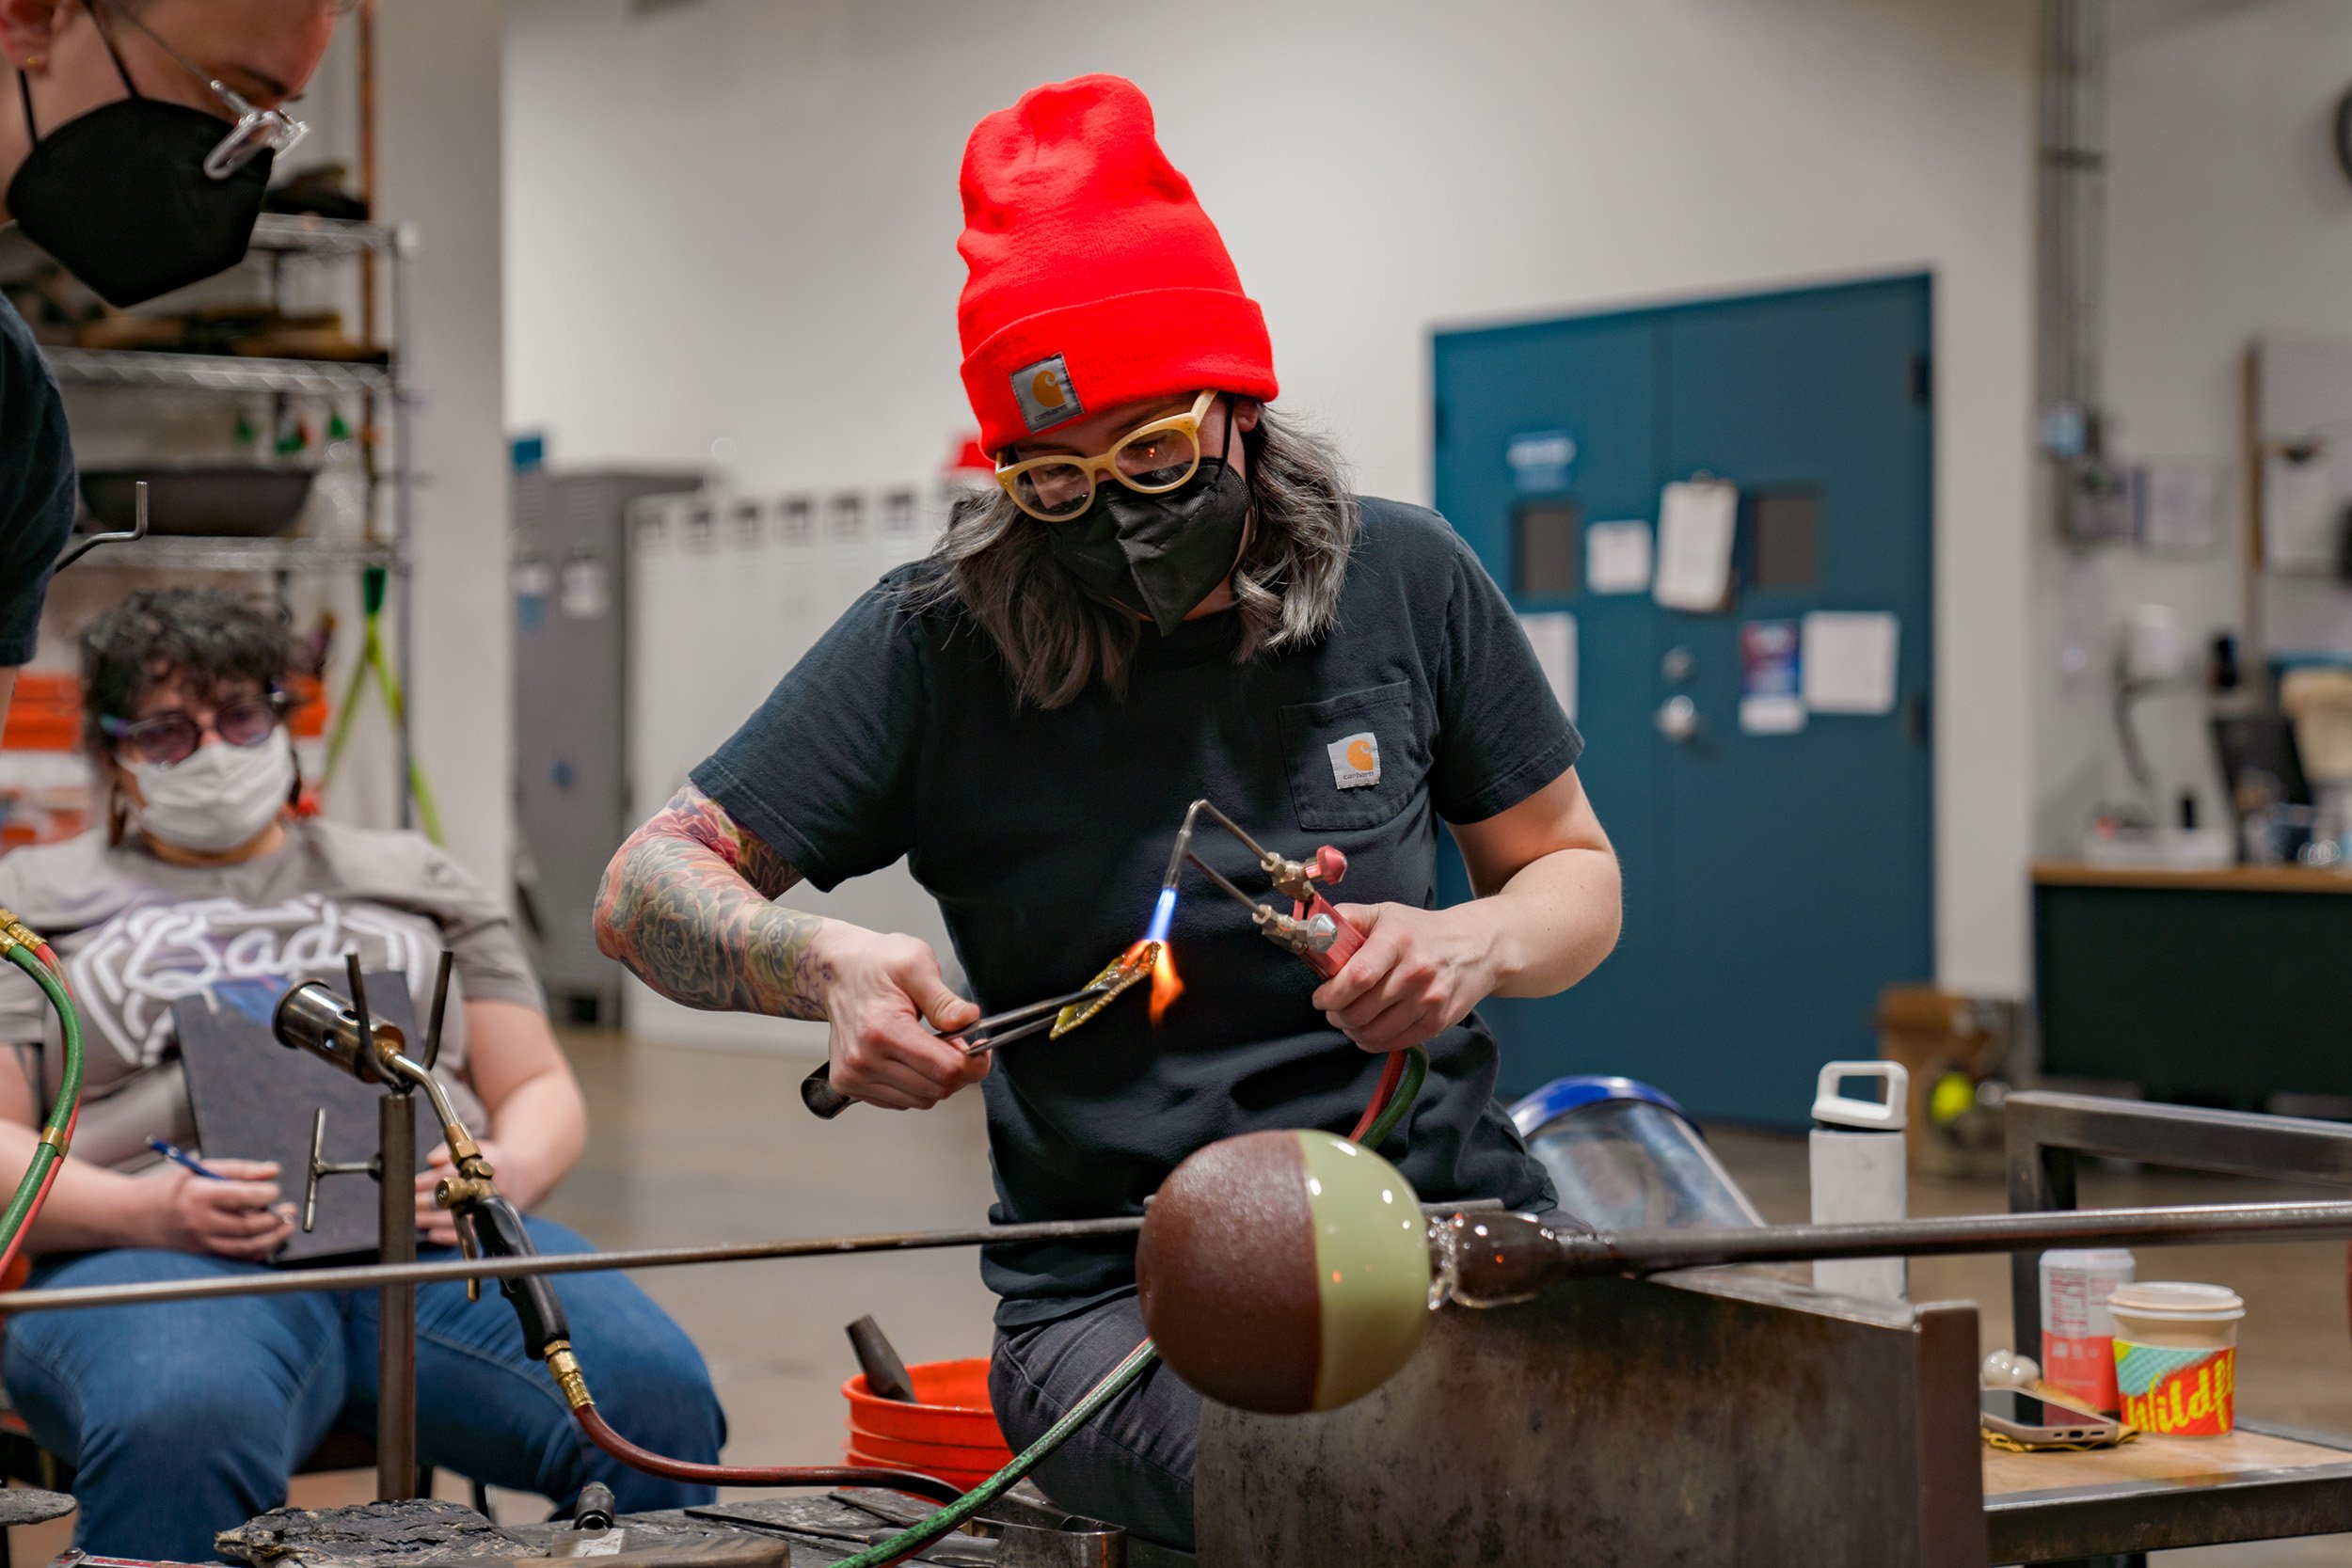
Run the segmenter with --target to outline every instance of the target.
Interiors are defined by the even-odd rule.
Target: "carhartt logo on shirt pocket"
[[[1377,736],[1368,730],[1330,742],[1327,748],[1336,787],[1344,790],[1376,785],[1381,778]]]

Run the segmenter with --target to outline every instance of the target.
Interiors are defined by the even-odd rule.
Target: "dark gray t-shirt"
[[[75,473],[63,406],[55,380],[23,320],[11,305],[0,300],[0,670],[24,664],[34,656],[40,610],[55,559],[62,548],[75,515]]]
[[[86,1077],[74,1157],[119,1169],[137,1169],[155,1161],[144,1140],[154,1135],[192,1148],[196,1136],[173,1025],[174,1001],[228,985],[278,990],[313,977],[343,990],[343,955],[356,949],[369,972],[396,972],[406,977],[416,1018],[427,1017],[441,946],[454,952],[453,996],[438,1065],[464,1120],[479,1131],[487,1123],[468,1082],[463,1000],[542,1004],[540,989],[502,907],[450,856],[417,833],[368,830],[314,818],[294,823],[280,850],[239,864],[201,868],[167,864],[135,844],[108,847],[101,832],[0,856],[0,903],[51,941],[64,965],[84,1027]],[[31,981],[12,967],[0,968],[0,1045],[41,1045],[43,1101],[56,1094],[62,1062],[55,1020]]]
[[[977,1002],[991,1012],[1075,989],[1143,934],[1176,830],[1190,800],[1207,796],[1272,848],[1300,858],[1329,842],[1350,857],[1342,900],[1431,904],[1438,820],[1480,821],[1517,804],[1569,768],[1581,748],[1504,599],[1464,543],[1432,512],[1370,499],[1332,632],[1315,645],[1233,661],[1234,617],[1206,616],[1164,638],[1146,632],[1123,699],[1099,685],[1052,712],[1017,704],[1005,666],[985,635],[952,610],[910,610],[902,593],[921,565],[898,570],[854,604],[735,736],[694,771],[695,784],[821,889],[899,859],[938,900]],[[1191,871],[1174,920],[1171,946],[1186,989],[1155,1028],[1136,992],[1058,1041],[1035,1037],[1006,1048],[985,1085],[999,1223],[1135,1213],[1178,1161],[1214,1139],[1264,1128],[1349,1129],[1369,1099],[1384,1061],[1355,1047],[1309,1004],[1319,979],[1302,961],[1254,932],[1248,912]],[[1383,1147],[1423,1196],[1549,1204],[1546,1179],[1492,1098],[1499,1052],[1476,1017],[1430,1042],[1431,1076],[1406,1125]],[[982,1265],[1006,1326],[1053,1320],[1132,1284],[1133,1241],[989,1248]],[[1229,835],[1204,830],[1196,845],[1208,862],[1252,892],[1268,893],[1252,859]]]

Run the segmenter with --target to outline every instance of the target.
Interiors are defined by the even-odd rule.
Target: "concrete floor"
[[[830,1124],[807,1117],[796,1092],[808,1062],[779,1054],[630,1046],[611,1036],[581,1032],[566,1038],[591,1104],[595,1134],[586,1158],[545,1211],[611,1248],[982,1223],[991,1196],[978,1097],[967,1094],[925,1116],[854,1109]],[[838,1385],[855,1370],[841,1326],[871,1311],[910,1361],[987,1354],[993,1299],[979,1283],[973,1253],[961,1251],[737,1264],[647,1272],[638,1277],[703,1346],[731,1420],[727,1459],[739,1463],[824,1463],[839,1455],[844,1414]],[[2248,1300],[2240,1376],[2240,1409],[2286,1424],[2352,1433],[2352,1333],[2347,1332],[2344,1248],[2338,1243],[2144,1253],[2141,1275],[2228,1282]],[[1718,1152],[1771,1220],[1805,1216],[1804,1141],[1728,1131],[1715,1134]],[[1915,1298],[1978,1300],[1986,1349],[2008,1343],[2007,1277],[2001,1259],[1927,1260],[1913,1266]],[[2227,1201],[2311,1191],[2201,1177],[2092,1174],[2084,1179],[2085,1202]],[[2164,1568],[2249,1568],[2352,1561],[2352,1536],[2160,1555]],[[1922,1214],[2002,1209],[1999,1184],[1987,1180],[1917,1182],[1913,1208]],[[373,1478],[339,1475],[299,1481],[294,1499],[312,1507],[365,1498]],[[42,1562],[64,1544],[62,1530],[10,1530],[16,1562]],[[540,1499],[500,1494],[497,1512],[514,1521],[545,1516]]]

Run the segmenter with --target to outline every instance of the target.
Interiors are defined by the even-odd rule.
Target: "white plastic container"
[[[2136,1257],[2126,1248],[2049,1250],[2040,1256],[2039,1277],[2042,1329],[2041,1361],[2045,1380],[2098,1411],[2113,1414],[2120,1409],[2113,1342],[2115,1326],[2106,1303],[2111,1293],[2136,1278]]]
[[[2233,1427],[2234,1357],[2237,1325],[2244,1316],[2244,1301],[2227,1287],[2187,1282],[2155,1281],[2120,1286],[2107,1299],[2115,1328],[2113,1344],[2122,1419],[2144,1431],[2170,1435],[2220,1435]]]
[[[1816,1225],[1899,1221],[1907,1216],[1907,1178],[1904,1132],[1908,1086],[1908,1069],[1894,1061],[1829,1062],[1820,1071],[1812,1114],[1815,1126],[1809,1136],[1811,1218]],[[1907,1299],[1907,1261],[1899,1258],[1821,1260],[1812,1265],[1815,1288],[1845,1294],[1897,1301]],[[1840,1093],[1841,1085],[1855,1079],[1875,1080],[1883,1085],[1883,1101],[1851,1098]]]

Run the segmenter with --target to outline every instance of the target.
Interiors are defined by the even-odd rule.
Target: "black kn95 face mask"
[[[218,180],[205,172],[205,160],[230,130],[224,120],[191,107],[138,95],[109,39],[107,48],[131,97],[88,111],[40,135],[24,75],[17,76],[31,150],[8,187],[8,212],[28,237],[114,308],[130,307],[226,270],[245,258],[274,160],[266,150]]]

